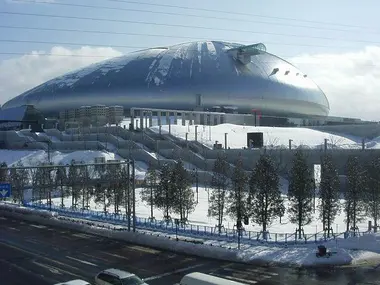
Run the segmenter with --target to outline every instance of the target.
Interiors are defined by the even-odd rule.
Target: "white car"
[[[117,269],[111,268],[112,269],[107,269],[97,274],[95,278],[95,284],[100,285],[149,285],[146,283],[136,275],[135,274]]]
[[[88,282],[83,280],[77,279],[76,280],[66,281],[68,282],[58,283],[54,285],[92,285]]]

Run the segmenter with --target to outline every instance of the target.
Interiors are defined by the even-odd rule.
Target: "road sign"
[[[7,198],[11,196],[11,184],[9,183],[0,183],[0,198]]]

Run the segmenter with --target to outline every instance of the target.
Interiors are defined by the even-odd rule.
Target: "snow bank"
[[[220,246],[217,242],[212,245],[210,243],[204,244],[196,244],[194,240],[182,241],[182,239],[176,241],[173,235],[163,235],[157,232],[141,231],[135,233],[131,232],[127,232],[125,228],[104,223],[100,223],[58,216],[57,214],[45,211],[29,209],[12,204],[6,204],[2,203],[0,206],[0,215],[26,220],[47,225],[69,228],[74,230],[129,242],[140,245],[192,255],[234,262],[269,264],[280,264],[296,266],[346,265],[351,264],[354,259],[346,249],[336,249],[336,254],[329,258],[317,258],[315,255],[315,247],[275,247],[264,245],[259,245],[240,250]]]

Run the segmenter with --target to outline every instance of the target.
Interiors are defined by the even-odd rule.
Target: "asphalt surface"
[[[248,284],[276,285],[281,284],[300,284],[304,285],[321,284],[380,284],[380,271],[372,268],[321,269],[315,270],[263,267],[225,262],[167,252],[129,244],[96,236],[63,229],[44,226],[23,221],[0,217],[0,285],[9,285],[28,284],[49,285],[74,279],[82,279],[92,282],[96,274],[101,270],[112,267],[132,272],[145,279],[148,284],[155,285],[159,284],[171,285],[178,284],[185,274],[196,271],[207,273]]]

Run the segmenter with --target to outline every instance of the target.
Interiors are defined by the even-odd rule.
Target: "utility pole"
[[[131,217],[131,209],[130,204],[131,206],[130,199],[130,182],[131,184],[130,175],[130,161],[128,161],[127,168],[127,205],[128,203],[127,208],[128,215],[127,213],[128,223],[128,231],[130,231],[131,225],[130,221]]]
[[[135,162],[136,161],[132,160],[132,189],[133,209],[133,232],[137,231],[136,230],[136,200],[135,193],[136,195],[135,183]]]

